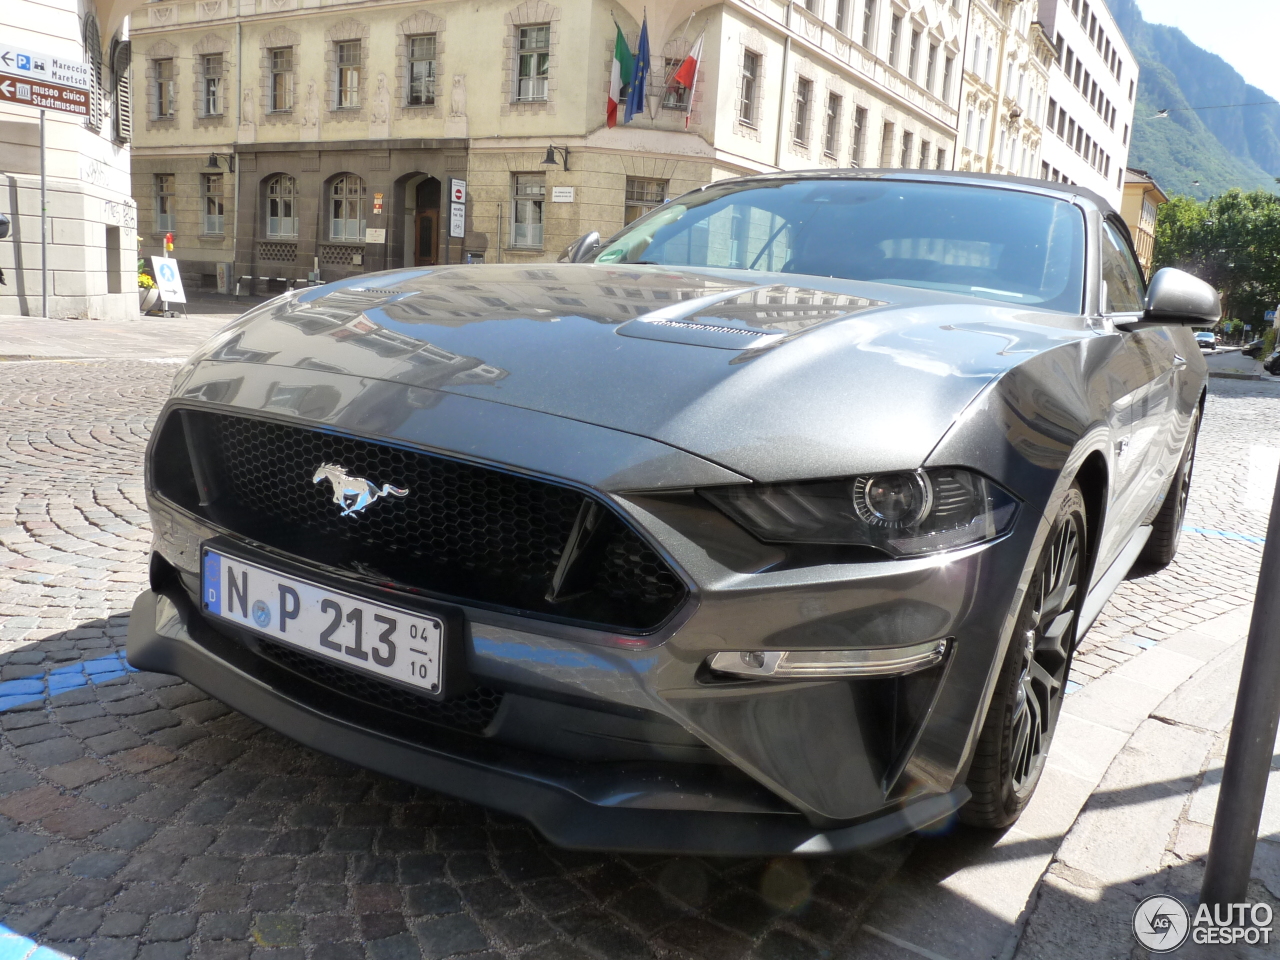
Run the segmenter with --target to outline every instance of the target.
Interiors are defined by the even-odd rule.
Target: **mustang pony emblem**
[[[409,490],[384,484],[380,489],[367,479],[349,476],[341,465],[333,464],[322,464],[316,471],[313,477],[313,482],[318,483],[326,479],[331,483],[333,490],[333,501],[343,507],[341,516],[350,516],[363,510],[380,497],[391,495],[402,497],[408,496]]]

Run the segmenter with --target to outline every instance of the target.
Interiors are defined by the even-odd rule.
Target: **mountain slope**
[[[1140,77],[1129,166],[1149,171],[1169,194],[1184,193],[1204,199],[1233,187],[1275,189],[1280,172],[1280,104],[1193,111],[1184,108],[1262,102],[1273,98],[1249,84],[1223,59],[1197,46],[1178,29],[1145,22],[1135,0],[1110,0],[1111,9],[1139,61]],[[1170,109],[1168,119],[1154,119],[1160,109]]]

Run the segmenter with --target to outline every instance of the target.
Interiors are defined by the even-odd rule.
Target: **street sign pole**
[[[39,112],[40,168],[41,241],[41,278],[42,300],[42,317],[48,319],[48,281],[47,258],[47,205],[45,121],[46,111],[42,108]]]
[[[1280,479],[1278,475],[1259,572],[1251,621],[1200,897],[1201,903],[1213,905],[1245,902],[1280,716],[1280,593],[1274,586],[1280,579]]]

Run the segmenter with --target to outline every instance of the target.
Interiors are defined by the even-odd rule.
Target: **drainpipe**
[[[791,42],[790,32],[791,28],[791,2],[786,6],[784,44],[780,85],[779,109],[775,145],[775,151],[774,166],[780,169],[782,142],[785,120],[785,104],[787,100],[787,80]]]
[[[236,28],[236,60],[237,74],[236,97],[236,126],[231,153],[234,158],[236,154],[235,145],[242,120],[242,73],[242,23],[237,19]],[[241,183],[240,164],[237,162],[234,183],[235,205],[235,216],[233,222],[232,273],[238,287],[238,277],[234,276],[237,272],[236,265],[238,254],[238,230],[241,211]]]

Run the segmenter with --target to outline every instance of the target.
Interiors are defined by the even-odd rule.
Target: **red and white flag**
[[[688,102],[689,106],[685,119],[685,127],[688,129],[693,102],[694,90],[699,70],[705,34],[705,30],[696,40],[689,54],[678,68],[672,78],[672,83],[678,83],[689,90]]]

